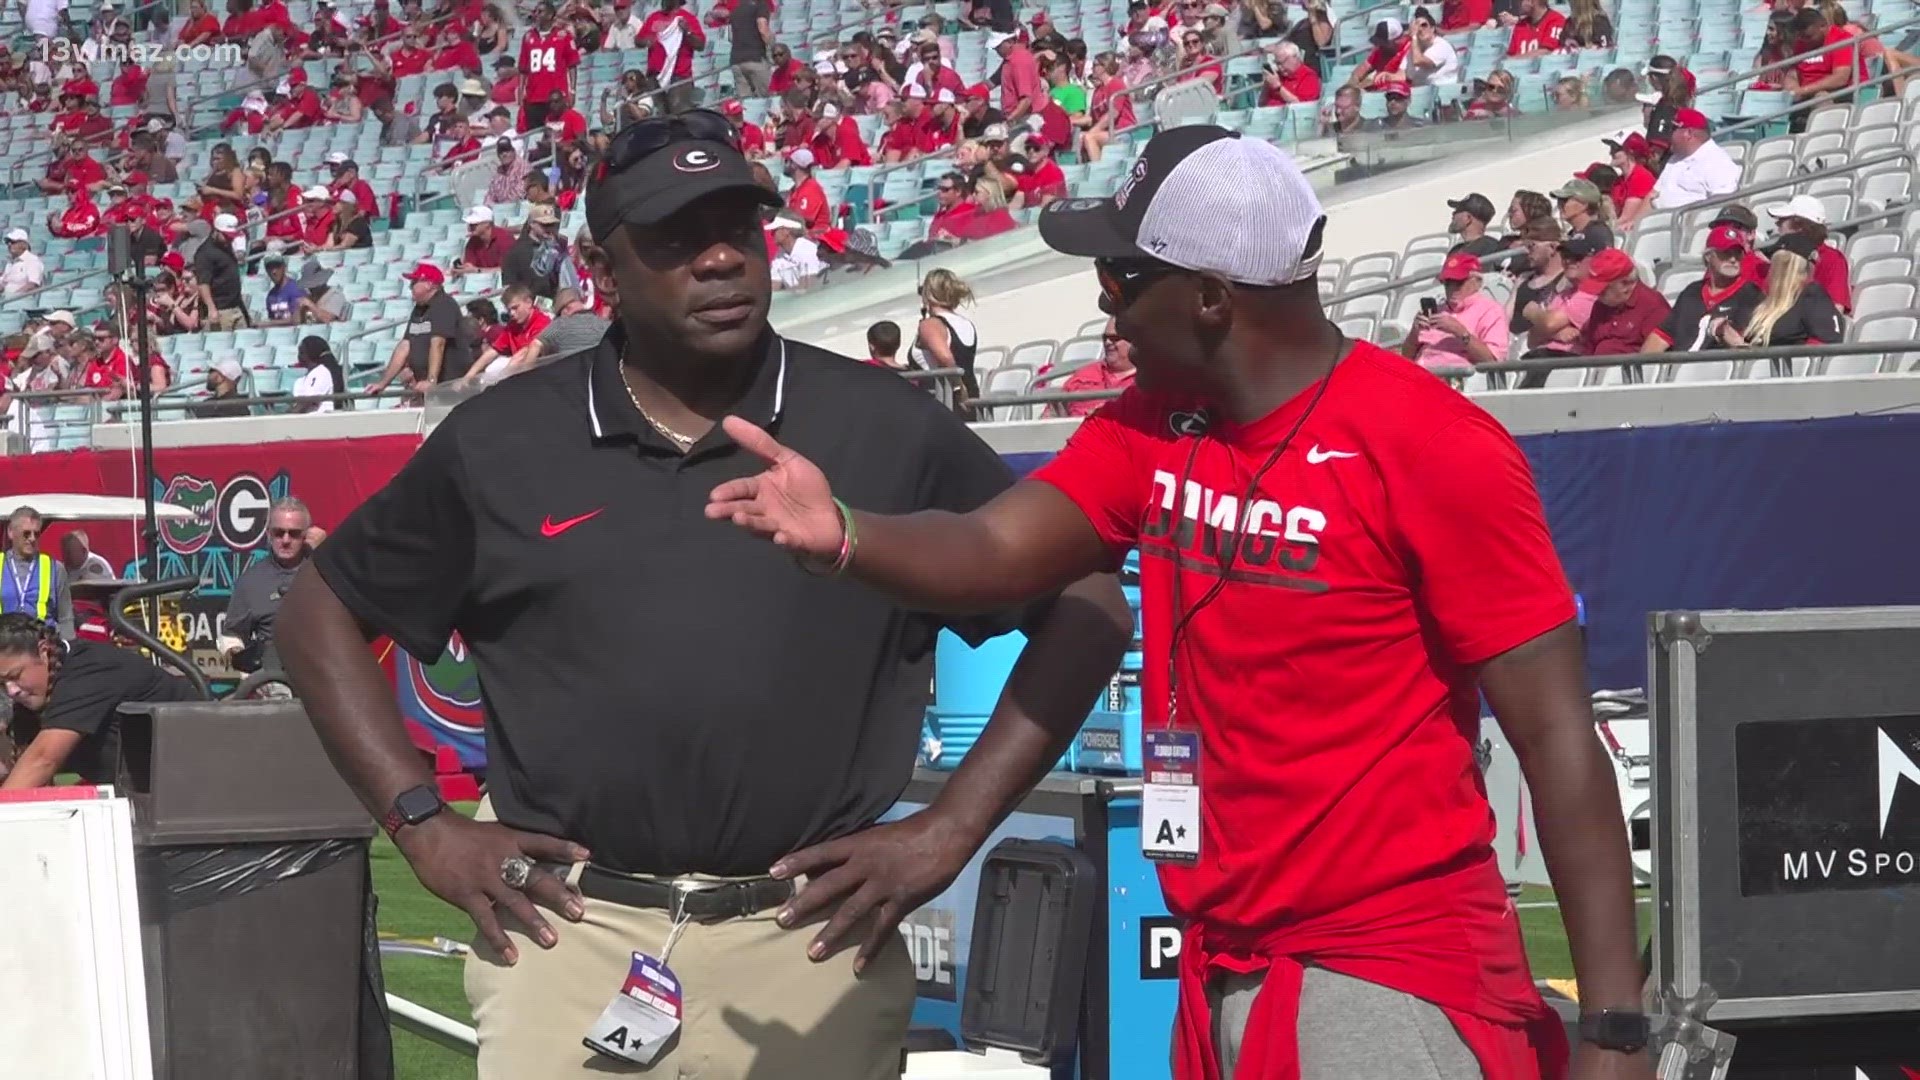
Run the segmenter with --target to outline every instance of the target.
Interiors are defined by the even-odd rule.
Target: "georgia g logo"
[[[683,151],[673,159],[672,164],[679,171],[692,173],[710,170],[719,164],[719,159],[712,152],[702,149],[694,148]]]

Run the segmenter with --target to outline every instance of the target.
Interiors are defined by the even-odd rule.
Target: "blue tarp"
[[[1784,422],[1722,423],[1525,436],[1519,440],[1534,469],[1558,550],[1574,588],[1585,597],[1589,627],[1589,661],[1595,687],[1641,686],[1646,682],[1645,616],[1653,610],[1920,604],[1920,415],[1886,415]],[[1007,455],[1014,471],[1024,474],[1048,459],[1048,453]]]

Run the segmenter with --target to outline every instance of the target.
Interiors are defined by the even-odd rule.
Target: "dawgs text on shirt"
[[[1474,758],[1479,728],[1477,666],[1570,620],[1575,611],[1525,458],[1504,428],[1469,400],[1403,357],[1356,342],[1294,438],[1245,504],[1250,480],[1314,398],[1315,386],[1250,425],[1215,418],[1199,442],[1172,429],[1183,404],[1135,387],[1088,419],[1035,478],[1060,488],[1088,517],[1119,563],[1128,548],[1139,547],[1144,628],[1143,723],[1148,730],[1168,724],[1168,655],[1173,624],[1214,587],[1218,594],[1185,625],[1178,653],[1180,724],[1200,730],[1203,834],[1198,864],[1158,869],[1170,911],[1189,921],[1182,966],[1182,1079],[1208,1075],[1191,1057],[1210,1054],[1202,980],[1215,970],[1269,971],[1266,998],[1282,1014],[1289,1007],[1275,991],[1307,961],[1424,998],[1446,1010],[1492,1080],[1532,1076],[1561,1035],[1536,993],[1493,849],[1494,821]],[[1292,1056],[1292,1027],[1260,1020],[1251,1025],[1276,1059]],[[1172,608],[1177,573],[1182,611]]]

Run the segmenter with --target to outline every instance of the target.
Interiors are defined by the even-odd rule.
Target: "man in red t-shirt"
[[[1636,131],[1625,131],[1603,141],[1609,150],[1611,163],[1619,177],[1610,194],[1615,210],[1615,228],[1623,234],[1651,210],[1651,196],[1658,178],[1644,163],[1651,150],[1644,135]]]
[[[1083,423],[1049,465],[975,512],[883,516],[837,505],[820,470],[738,416],[722,422],[728,436],[771,468],[715,488],[706,512],[773,539],[812,568],[838,569],[920,611],[982,610],[1040,595],[1139,552],[1144,644],[1141,688],[1148,763],[1140,831],[1172,914],[1183,920],[1173,1074],[1177,1080],[1247,1077],[1533,1080],[1567,1075],[1566,1032],[1536,991],[1494,850],[1493,819],[1475,761],[1483,692],[1520,759],[1578,969],[1584,1041],[1571,1070],[1576,1080],[1651,1080],[1626,834],[1610,763],[1594,735],[1575,610],[1524,455],[1504,428],[1472,402],[1404,359],[1342,334],[1324,315],[1315,282],[1326,220],[1310,184],[1284,150],[1215,126],[1185,126],[1155,136],[1113,199],[1065,201],[1038,216],[1043,238],[1064,253],[1092,257],[1117,334],[1133,343],[1136,385]],[[974,767],[1006,776],[979,813],[996,822],[1061,748],[1038,736],[1018,746],[973,747]],[[878,897],[809,888],[792,907],[797,922],[836,902],[838,927],[862,918]],[[943,871],[963,864],[975,834],[963,826],[924,854]],[[776,872],[817,874],[829,860],[802,852]]]
[[[1807,53],[1825,46],[1841,46],[1815,55],[1805,55],[1792,70],[1787,80],[1787,89],[1799,101],[1843,90],[1857,81],[1861,74],[1857,69],[1856,48],[1847,44],[1853,37],[1844,27],[1831,26],[1819,9],[1810,6],[1795,14],[1792,25],[1792,34],[1800,52]],[[1795,116],[1794,131],[1804,130],[1808,113],[1804,110]],[[1835,99],[1844,103],[1851,98]]]
[[[805,224],[810,235],[831,227],[832,213],[823,187],[813,175],[816,161],[813,151],[806,147],[801,147],[790,152],[786,158],[786,171],[795,183],[788,193],[786,207]]]
[[[1040,208],[1067,195],[1068,187],[1064,172],[1053,159],[1053,147],[1038,134],[1026,133],[1014,138],[1009,147],[1008,170],[1014,175],[1017,189],[1009,204],[1009,209],[1031,209]]]
[[[1260,106],[1267,107],[1319,102],[1322,90],[1322,81],[1313,66],[1305,63],[1298,45],[1291,42],[1283,42],[1273,48],[1271,56],[1266,60]]]
[[[327,154],[326,163],[331,173],[331,179],[326,187],[337,197],[341,192],[352,190],[363,213],[377,217],[379,213],[379,202],[371,186],[359,174],[357,162],[348,157],[344,152],[334,151]]]
[[[527,131],[544,125],[550,110],[552,96],[557,92],[570,97],[573,90],[573,74],[582,59],[569,29],[555,27],[555,8],[549,3],[543,3],[535,12],[535,28],[524,38],[519,55],[519,68],[521,72],[519,130]]]
[[[1509,40],[1508,55],[1516,57],[1559,50],[1566,27],[1566,17],[1551,8],[1547,0],[1519,0],[1517,12],[1519,18],[1515,23]]]
[[[636,42],[647,47],[646,71],[667,91],[668,108],[676,113],[692,107],[694,89],[690,83],[694,54],[706,48],[707,40],[704,29],[692,11],[685,7],[685,0],[661,0],[661,7],[647,16],[636,33]]]
[[[551,317],[537,309],[532,291],[524,285],[514,285],[507,288],[501,295],[501,302],[505,309],[506,318],[487,342],[464,381],[470,383],[482,381],[491,382],[513,373],[515,368],[530,362],[532,356],[522,356],[527,349],[551,323]]]
[[[889,126],[882,139],[880,147],[885,163],[892,164],[918,156],[923,136],[928,92],[925,86],[916,82],[908,84],[901,98],[898,118]]]

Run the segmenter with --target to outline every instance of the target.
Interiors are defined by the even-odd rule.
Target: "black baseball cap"
[[[1490,200],[1482,194],[1472,193],[1459,200],[1449,200],[1447,205],[1453,210],[1467,213],[1484,223],[1491,222],[1496,212]]]
[[[1600,251],[1603,247],[1584,234],[1576,234],[1559,243],[1559,249],[1563,257],[1576,260],[1588,258]]]
[[[596,241],[605,243],[623,222],[650,226],[663,221],[695,201],[723,193],[751,194],[760,205],[776,208],[785,205],[777,193],[759,184],[746,157],[730,143],[714,140],[688,138],[675,140],[620,170],[597,165],[584,194],[589,231]]]
[[[1759,224],[1757,217],[1751,209],[1739,203],[1728,203],[1719,208],[1709,225],[1732,224],[1751,232],[1757,231]]]

